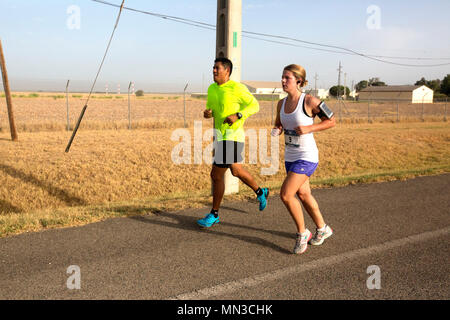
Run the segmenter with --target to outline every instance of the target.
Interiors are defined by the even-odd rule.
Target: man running
[[[204,218],[197,221],[200,226],[208,228],[219,222],[219,208],[225,191],[224,174],[229,167],[233,176],[237,177],[248,186],[256,193],[260,212],[266,208],[269,192],[268,188],[260,188],[254,179],[250,174],[242,165],[245,137],[243,126],[246,119],[259,111],[259,105],[257,101],[243,84],[230,80],[233,66],[231,61],[226,58],[217,58],[214,62],[213,72],[214,82],[208,89],[207,104],[204,113],[205,118],[214,118],[214,126],[216,135],[214,160],[210,176],[211,176],[213,185],[213,204],[211,212],[207,214]]]

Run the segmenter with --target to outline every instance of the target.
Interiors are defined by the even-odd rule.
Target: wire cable
[[[119,22],[122,11],[124,6],[125,0],[123,0],[121,5],[117,19],[106,49],[104,54],[100,65],[95,78],[84,106],[78,119],[78,120],[71,137],[66,148],[65,152],[68,153],[79,127],[86,110],[91,96],[100,73],[106,58],[116,30]]]
[[[450,63],[434,64],[410,64],[394,62],[382,59],[381,58],[413,60],[450,60],[450,58],[432,58],[410,57],[391,57],[376,55],[371,55],[358,52],[354,50],[338,46],[330,45],[298,39],[290,37],[242,30],[243,36],[250,35],[246,37],[262,41],[270,42],[279,44],[305,48],[315,50],[334,53],[355,55],[383,63],[409,67],[436,67],[450,65]],[[157,17],[168,20],[193,26],[210,30],[217,30],[215,25],[180,17],[173,16],[151,12],[132,8],[124,7],[124,9]],[[285,42],[254,37],[251,36],[256,36],[298,42],[315,46],[329,48],[329,49],[301,46]],[[91,1],[115,7],[118,7],[118,5],[102,0],[91,0]]]

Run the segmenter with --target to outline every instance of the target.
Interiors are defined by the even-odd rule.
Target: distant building
[[[242,83],[246,85],[251,93],[256,94],[270,94],[275,93],[279,94],[283,93],[281,82],[258,81],[257,81],[242,81]]]
[[[310,90],[304,90],[305,92],[306,93],[314,96],[322,100],[324,100],[328,98],[329,96],[329,90],[321,89],[316,89],[318,90],[312,89]]]
[[[358,93],[358,100],[376,100],[380,101],[385,100],[396,100],[409,101],[413,103],[432,103],[433,99],[434,91],[423,85],[421,86],[403,85],[405,86],[373,86],[367,87],[362,90]]]

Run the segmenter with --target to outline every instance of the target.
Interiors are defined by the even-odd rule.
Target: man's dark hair
[[[231,61],[227,58],[223,57],[219,57],[215,59],[214,63],[221,62],[224,67],[225,68],[230,70],[230,76],[231,74],[233,69],[233,65]]]

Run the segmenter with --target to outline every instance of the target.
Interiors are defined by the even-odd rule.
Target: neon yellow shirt
[[[259,103],[249,91],[246,86],[238,82],[231,80],[219,86],[217,83],[212,83],[208,89],[207,102],[206,108],[213,111],[214,123],[214,127],[221,134],[218,134],[217,141],[226,140],[245,142],[245,134],[243,126],[246,119],[259,111]],[[223,121],[229,116],[237,113],[238,112],[242,113],[242,118],[238,120],[231,126]]]

